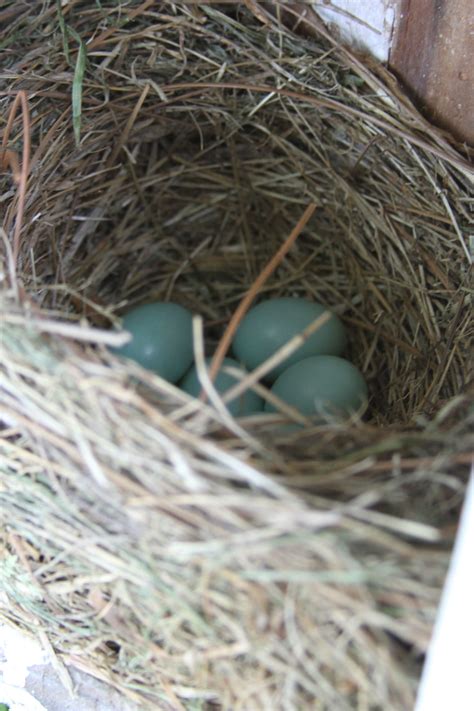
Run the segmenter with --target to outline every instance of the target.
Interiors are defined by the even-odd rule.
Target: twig
[[[304,228],[316,209],[316,204],[311,203],[307,208],[291,233],[284,243],[263,269],[252,285],[234,313],[220,341],[213,358],[209,373],[211,380],[215,378],[238,327],[243,317],[263,285],[279,265],[294,243],[301,232]]]

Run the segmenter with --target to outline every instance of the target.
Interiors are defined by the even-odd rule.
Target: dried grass
[[[0,596],[3,617],[49,639],[65,676],[69,665],[91,672],[152,709],[410,709],[445,573],[471,458],[473,410],[469,355],[471,340],[469,231],[472,227],[472,173],[467,149],[450,143],[416,113],[384,70],[366,66],[316,28],[317,39],[307,41],[280,26],[258,5],[263,26],[244,5],[110,2],[66,2],[60,24],[55,3],[5,4],[0,39],[4,59],[0,82],[4,132],[14,96],[22,89],[28,96],[32,153],[17,260],[13,257],[21,194],[7,169],[2,176],[3,272],[0,390],[0,505],[4,522]],[[276,435],[271,417],[233,421],[221,405],[192,401],[172,385],[112,356],[105,347],[121,337],[109,330],[125,307],[150,299],[173,298],[202,316],[196,323],[197,350],[212,349],[249,286],[285,240],[310,201],[319,209],[260,295],[294,294],[321,300],[337,310],[351,331],[351,357],[367,376],[372,399],[366,421],[322,426],[291,435]],[[8,140],[9,164],[24,145],[20,115]],[[78,86],[77,37],[85,44],[88,63]]]

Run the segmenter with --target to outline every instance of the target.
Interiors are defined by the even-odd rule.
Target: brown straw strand
[[[11,108],[6,128],[3,137],[1,153],[3,162],[6,151],[6,146],[8,141],[19,104],[21,104],[22,109],[23,131],[23,140],[22,163],[19,177],[18,200],[13,242],[13,263],[16,271],[20,245],[20,234],[23,222],[24,210],[26,197],[27,183],[29,172],[29,165],[31,141],[30,134],[30,120],[27,96],[25,90],[20,90],[15,98]],[[12,158],[10,154],[9,162],[12,164]]]
[[[262,286],[276,269],[293,245],[313,214],[317,207],[315,203],[310,203],[294,228],[279,250],[277,251],[257,277],[235,311],[219,343],[211,364],[210,371],[210,377],[212,381],[215,378],[238,327],[240,323]]]

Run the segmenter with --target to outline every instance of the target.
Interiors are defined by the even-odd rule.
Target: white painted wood
[[[11,711],[138,711],[137,707],[120,695],[116,690],[91,676],[70,667],[68,669],[74,689],[72,695],[68,693],[56,671],[47,652],[36,639],[0,621],[0,703],[8,704]]]
[[[0,682],[0,701],[8,706],[10,711],[49,711],[41,704],[28,692],[24,688],[17,687]]]
[[[474,542],[474,471],[473,471],[465,502],[457,539],[447,579],[438,613],[438,617],[420,684],[415,711],[474,711],[473,663],[474,615],[474,568],[473,564]]]
[[[324,22],[337,30],[342,41],[356,49],[369,53],[382,62],[388,61],[390,47],[398,4],[398,0],[332,0],[328,2],[313,2],[314,9]]]

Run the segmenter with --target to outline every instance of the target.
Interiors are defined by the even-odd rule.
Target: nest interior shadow
[[[169,708],[307,708],[318,699],[321,708],[355,708],[364,696],[377,708],[405,709],[412,704],[420,657],[426,649],[466,479],[469,450],[470,259],[467,246],[472,182],[469,155],[421,119],[383,70],[371,68],[333,42],[321,26],[317,39],[307,40],[282,27],[260,7],[257,19],[248,8],[186,3],[100,3],[96,8],[76,1],[62,10],[26,7],[13,21],[4,43],[8,67],[0,75],[4,117],[16,90],[28,92],[31,116],[32,160],[16,275],[23,299],[4,293],[2,495],[11,515],[3,577],[10,619],[26,626],[45,625],[61,660],[78,665],[115,684],[135,700]],[[349,332],[350,357],[366,375],[371,404],[364,422],[322,427],[281,440],[251,420],[244,430],[229,430],[205,406],[190,408],[173,387],[112,356],[100,345],[43,333],[41,320],[109,328],[126,308],[151,300],[173,300],[202,315],[210,351],[253,280],[284,241],[310,201],[318,205],[316,213],[259,297],[297,295],[328,304],[341,316]],[[11,177],[4,176],[4,241],[10,240],[19,206]],[[70,116],[73,86],[82,96],[81,119]],[[22,123],[16,119],[11,148],[22,146]],[[78,68],[81,51],[87,56],[81,83]]]

